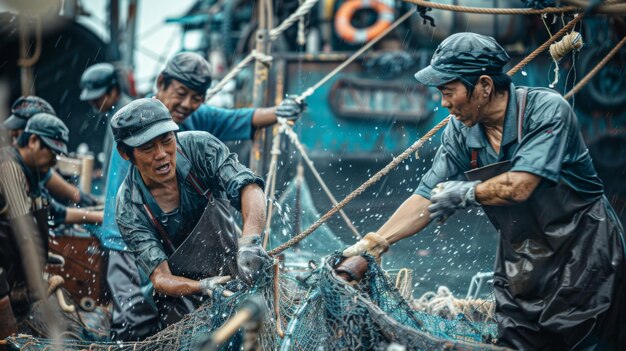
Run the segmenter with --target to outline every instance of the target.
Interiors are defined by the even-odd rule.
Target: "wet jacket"
[[[602,192],[602,184],[593,168],[589,154],[578,128],[576,117],[568,103],[557,93],[540,88],[521,89],[517,92],[512,84],[504,124],[501,150],[498,156],[487,140],[480,125],[468,128],[453,119],[446,129],[432,168],[425,176],[416,192],[428,198],[433,185],[448,179],[488,180],[507,171],[522,171],[541,176],[541,182],[526,201],[506,206],[482,206],[485,212],[499,233],[493,280],[499,345],[517,349],[578,349],[600,344],[606,350],[617,349],[618,337],[626,332],[623,301],[625,272],[623,228]]]
[[[177,178],[181,192],[179,208],[169,213],[154,213],[155,218],[165,227],[171,240],[175,247],[181,244],[200,218],[208,200],[198,192],[188,177],[190,170],[204,184],[208,187],[215,197],[228,199],[233,207],[241,209],[240,188],[253,183],[263,186],[263,180],[255,175],[238,161],[237,156],[229,151],[227,147],[214,136],[205,132],[183,132],[178,134],[178,144],[184,156],[177,152],[176,161]],[[146,197],[145,186],[137,169],[132,164],[118,194],[117,203],[117,221],[121,234],[129,249],[135,255],[138,266],[149,276],[158,265],[167,258],[160,236],[144,206],[144,202],[156,201],[150,196]]]
[[[252,116],[255,109],[242,109],[232,110],[203,105],[190,115],[181,127],[181,130],[191,131],[196,130],[209,132],[221,141],[244,140],[250,139],[252,135]],[[123,159],[117,151],[111,154],[107,176],[103,225],[102,225],[100,241],[105,248],[119,251],[128,249],[122,239],[117,226],[115,208],[115,200],[119,189],[128,172],[130,162]],[[112,148],[117,148],[114,142]]]

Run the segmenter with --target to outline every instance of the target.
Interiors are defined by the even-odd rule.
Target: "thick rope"
[[[382,32],[377,36],[368,42],[356,52],[324,77],[314,85],[306,90],[300,95],[295,98],[296,102],[301,102],[311,95],[321,86],[350,64],[361,55],[398,26],[416,12],[416,8],[413,8],[399,18]]]
[[[278,121],[281,123],[282,131],[289,137],[291,141],[300,153],[304,161],[307,165],[325,193],[331,202],[333,206],[337,206],[338,202],[315,167],[313,162],[308,156],[304,147],[300,142],[298,137],[291,127],[290,128],[282,118]],[[358,240],[362,237],[347,215],[343,210],[339,210],[340,215],[348,227],[353,233]]]
[[[621,48],[626,42],[626,36],[621,39],[621,40],[606,56],[603,60],[602,60],[580,81],[564,96],[565,100],[569,99],[577,93],[606,65]]]
[[[418,149],[438,131],[442,127],[449,121],[450,116],[448,116],[401,154],[395,158],[387,165],[355,190],[320,218],[308,228],[306,230],[269,252],[270,255],[275,255],[296,244],[307,236],[329,219],[341,209],[349,202],[379,180],[402,162]]]
[[[519,8],[486,8],[462,6],[437,3],[423,0],[403,0],[423,7],[459,12],[482,14],[498,14],[521,15],[553,14],[558,14],[572,12],[581,12],[585,9],[577,6],[552,7],[541,9]]]
[[[205,98],[205,102],[207,101],[216,94],[231,80],[235,77],[249,64],[254,60],[258,60],[264,63],[271,63],[272,57],[254,50],[243,59],[222,78],[216,86],[208,90]],[[300,18],[309,13],[318,0],[306,0],[301,6],[278,26],[270,31],[269,38],[270,36],[270,42],[276,40],[280,35]]]
[[[310,234],[330,218],[341,209],[349,202],[379,180],[412,154],[422,147],[424,143],[449,122],[450,115],[440,122],[422,137],[397,157],[393,159],[390,163],[378,172],[331,209],[308,228],[283,244],[270,251],[269,255],[275,255],[294,245]],[[584,16],[581,14],[576,17],[552,37],[514,67],[506,73],[511,76],[518,72],[523,66],[529,62],[562,36],[578,22]]]

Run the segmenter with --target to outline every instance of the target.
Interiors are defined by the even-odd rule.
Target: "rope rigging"
[[[436,133],[448,123],[450,116],[448,116],[402,153],[345,198],[338,204],[329,190],[325,190],[334,205],[331,209],[308,228],[283,244],[268,252],[272,256],[281,252],[305,238],[339,211],[354,233],[359,233],[342,210],[345,205],[383,177],[407,158],[418,150]],[[577,13],[574,18],[544,43],[507,72],[511,77],[541,53],[553,46],[551,50],[554,59],[560,58],[572,50],[580,47],[582,43],[574,33],[570,33],[578,22],[583,19],[585,13]],[[526,15],[549,14],[558,14],[583,11],[583,7],[575,6],[551,7],[540,9],[524,9],[484,8],[470,7],[440,4],[421,0],[404,0],[422,7],[435,8],[444,10],[483,14],[517,14]],[[319,88],[360,56],[416,12],[418,8],[413,8],[398,19],[383,32],[370,41],[315,84],[307,89],[295,98],[297,102],[302,102]],[[281,33],[308,13],[318,0],[305,0],[298,9],[277,27],[270,31],[270,40],[275,40]],[[214,87],[207,94],[207,99],[221,89],[226,82],[234,77],[249,63],[255,58],[267,62],[271,61],[271,56],[260,54],[254,51],[245,58]],[[309,161],[304,149],[299,142],[296,134],[283,121],[279,121],[281,126],[275,136],[276,139],[279,134],[286,133],[305,159]],[[577,92],[609,60],[608,56],[564,97],[567,99]],[[595,9],[599,12],[609,6],[622,5],[608,2],[602,7]],[[611,58],[624,43],[624,39],[611,52]],[[324,189],[326,187],[320,177],[316,177]],[[312,162],[306,162],[314,173]],[[556,44],[559,39],[567,35],[567,38]],[[274,178],[276,172],[270,170],[271,174]],[[273,162],[273,167],[277,166],[277,162]]]

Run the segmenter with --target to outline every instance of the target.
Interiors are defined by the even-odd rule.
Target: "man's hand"
[[[219,285],[224,284],[231,280],[231,276],[213,276],[215,277],[210,277],[200,280],[200,285],[203,295],[211,296],[215,290]]]
[[[389,246],[388,241],[384,238],[373,232],[370,232],[355,244],[345,249],[342,254],[345,257],[349,257],[363,254],[367,253],[373,256],[378,259],[380,255],[388,250]]]
[[[239,249],[238,250],[237,262],[239,275],[242,280],[248,284],[252,284],[256,281],[260,274],[262,269],[272,260],[261,245],[261,237],[258,235],[248,235],[239,239],[238,242]]]
[[[93,207],[97,205],[98,205],[98,200],[92,195],[81,190],[79,190],[79,199],[80,199],[78,203],[81,207]]]
[[[431,220],[435,219],[441,222],[445,221],[450,216],[458,209],[462,209],[471,206],[478,206],[482,205],[475,200],[475,186],[481,182],[479,181],[449,181],[447,182],[440,183],[431,191],[431,204],[428,208]]]
[[[297,102],[294,98],[286,97],[278,106],[275,113],[277,117],[282,118],[289,120],[297,120],[302,112],[305,108],[304,102]]]

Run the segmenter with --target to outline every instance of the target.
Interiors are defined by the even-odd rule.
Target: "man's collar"
[[[517,105],[515,88],[514,84],[511,84],[509,90],[509,95],[505,115],[501,145],[503,146],[517,140]],[[482,126],[478,123],[469,128],[467,139],[467,146],[470,148],[483,148],[487,146]]]

